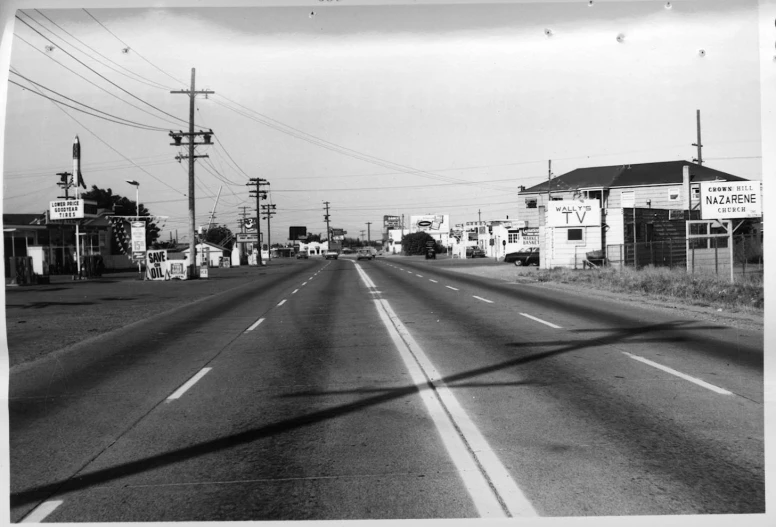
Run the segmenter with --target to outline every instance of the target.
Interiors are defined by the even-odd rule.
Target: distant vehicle
[[[297,253],[296,256],[297,259],[307,259],[309,258],[309,254],[308,251],[304,250]]]
[[[333,250],[329,250],[324,253],[324,258],[327,259],[338,259],[338,252]]]
[[[471,258],[486,257],[486,254],[481,248],[477,247],[468,247],[466,251],[466,254],[467,258]]]
[[[436,259],[436,252],[434,248],[435,247],[427,247],[426,250],[425,255],[425,259]]]
[[[530,265],[534,264],[539,265],[540,251],[540,247],[528,247],[506,255],[504,259],[505,262],[513,262],[517,266]]]
[[[366,259],[371,260],[375,257],[374,256],[371,250],[367,248],[363,248],[358,250],[357,255],[357,260]]]

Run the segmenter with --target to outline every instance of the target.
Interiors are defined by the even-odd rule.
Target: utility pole
[[[698,108],[696,111],[696,117],[697,139],[697,143],[693,143],[692,146],[697,146],[697,157],[692,160],[700,165],[704,164],[703,163],[702,154],[701,131],[701,124],[700,111]]]
[[[259,266],[265,266],[262,255],[262,240],[260,224],[260,200],[267,200],[267,191],[261,189],[260,187],[264,185],[270,185],[266,179],[258,178],[251,178],[246,185],[247,186],[255,185],[255,190],[251,189],[250,192],[250,197],[256,197],[257,226],[258,244],[259,245],[258,258],[258,262]]]
[[[548,204],[551,199],[550,191],[551,187],[551,179],[552,175],[551,166],[551,160],[548,160],[548,187],[547,196]]]
[[[478,224],[481,223],[481,210],[478,209]]]
[[[211,145],[212,129],[207,132],[202,131],[194,132],[195,99],[197,94],[211,94],[215,92],[208,90],[195,91],[195,68],[192,68],[190,90],[183,90],[171,91],[172,94],[185,94],[190,97],[189,112],[189,129],[187,133],[181,131],[175,132],[171,131],[169,135],[174,139],[172,146],[188,146],[188,155],[184,156],[180,155],[176,156],[176,160],[188,159],[189,165],[188,183],[189,219],[190,254],[188,277],[193,279],[198,276],[196,264],[195,210],[195,184],[194,167],[195,159],[199,157],[210,157],[206,155],[195,155],[195,145]],[[194,138],[201,134],[205,140],[200,143],[196,143]],[[185,135],[189,138],[187,143],[182,143],[182,139]]]
[[[373,222],[368,222],[366,223],[367,227],[367,240],[369,245],[371,245],[371,223]]]
[[[270,219],[272,215],[276,214],[275,210],[276,206],[275,204],[261,204],[262,214],[266,214],[265,218],[268,224],[267,228],[268,238],[268,246],[270,254],[269,258],[271,259],[271,228]]]
[[[329,239],[331,238],[330,223],[329,208],[330,202],[326,201],[327,202],[324,202],[326,214],[324,215],[324,219],[327,225],[327,241],[330,245],[331,240]]]

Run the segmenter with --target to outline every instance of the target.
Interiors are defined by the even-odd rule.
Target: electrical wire
[[[187,121],[165,111],[159,108],[130,92],[112,81],[92,68],[44,35],[16,14],[15,18],[20,21],[36,33],[53,45],[57,45],[61,51],[83,66],[85,67],[104,80],[128,95],[154,109],[161,113],[179,121],[188,124]]]
[[[71,47],[87,56],[93,60],[123,76],[151,87],[166,90],[171,90],[172,88],[153,81],[142,76],[115,62],[76,37],[52,20],[38,9],[34,9],[37,13],[60,30],[90,50],[109,62],[130,73],[133,77],[95,58],[72,44],[68,43]],[[36,21],[40,26],[45,28],[45,26],[38,21]],[[52,34],[56,34],[51,29],[46,28]],[[24,13],[29,17],[34,20],[28,13]]]
[[[157,127],[141,123],[117,116],[101,110],[92,107],[62,94],[54,90],[32,80],[12,70],[11,73],[20,77],[28,82],[55,94],[65,99],[80,105],[97,112],[134,125],[139,128],[141,127],[150,130],[162,131],[167,132],[166,128]],[[22,85],[8,79],[9,81],[20,86]]]

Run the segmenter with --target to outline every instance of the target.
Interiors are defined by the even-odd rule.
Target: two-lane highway
[[[344,259],[298,261],[212,299],[110,335],[98,344],[77,347],[11,373],[12,521],[171,521],[420,518],[725,513],[755,513],[764,511],[762,335],[641,310],[628,305],[459,275],[412,258],[388,258],[362,262]]]

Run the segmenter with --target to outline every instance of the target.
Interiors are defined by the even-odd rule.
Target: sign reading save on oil
[[[146,280],[169,280],[170,278],[168,267],[167,252],[166,250],[149,250],[146,254]]]

